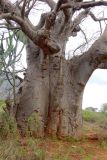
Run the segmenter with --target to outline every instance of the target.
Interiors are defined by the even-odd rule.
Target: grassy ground
[[[94,125],[104,129],[107,129],[107,114],[105,114],[101,112],[96,112],[88,111],[84,110],[83,113],[83,120],[86,122],[90,122],[88,123],[94,124]]]
[[[69,141],[65,141],[56,139],[51,139],[47,138],[43,139],[37,139],[29,137],[27,137],[23,139],[14,139],[10,138],[3,140],[1,140],[0,147],[0,160],[106,160],[107,158],[107,142],[104,140],[87,139],[77,140],[79,141],[74,141],[69,139]],[[92,137],[94,135],[91,135],[91,139]]]
[[[77,139],[73,139],[72,137],[66,138],[62,140],[59,140],[56,138],[51,139],[51,138],[38,139],[33,137],[28,136],[23,138],[22,139],[18,133],[15,121],[7,114],[3,111],[2,107],[1,107],[0,112],[0,160],[106,160],[107,158],[107,118],[105,114],[100,113],[85,111],[83,111],[83,125],[82,132]],[[2,106],[6,105],[2,102],[0,102],[1,105]],[[36,124],[37,122],[37,118],[33,120],[35,120]],[[33,119],[30,119],[30,123],[31,121]]]

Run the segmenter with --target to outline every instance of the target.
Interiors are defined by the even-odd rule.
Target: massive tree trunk
[[[81,115],[82,97],[84,86],[84,85],[79,84],[79,80],[77,76],[77,69],[78,63],[76,64],[72,60],[72,64],[71,61],[67,60],[59,53],[56,55],[48,56],[48,55],[44,57],[42,52],[39,48],[34,46],[32,42],[29,41],[28,45],[27,46],[27,60],[28,66],[26,75],[22,90],[20,101],[18,105],[17,112],[16,116],[18,124],[21,128],[23,130],[25,130],[26,124],[25,122],[28,117],[34,112],[36,112],[39,116],[39,128],[37,132],[38,136],[43,136],[44,134],[48,134],[60,136],[70,136],[76,133],[77,130],[80,126],[82,122]],[[63,44],[62,49],[63,54],[65,51],[65,44]]]
[[[105,61],[107,57],[106,38],[106,29],[104,34],[95,42],[87,52],[79,56],[74,56],[71,60],[67,60],[64,58],[66,39],[62,38],[58,39],[58,43],[60,43],[61,48],[60,52],[54,55],[44,55],[43,51],[39,47],[34,45],[31,41],[28,41],[27,50],[27,62],[28,66],[27,71],[22,90],[19,102],[17,109],[16,117],[18,124],[22,131],[24,131],[26,127],[26,121],[29,116],[34,112],[36,112],[39,118],[39,128],[37,128],[36,133],[37,136],[43,136],[47,134],[59,136],[71,136],[77,134],[80,127],[81,127],[82,121],[81,109],[82,105],[82,99],[84,88],[88,80],[95,69],[99,67],[100,64]]]
[[[49,13],[43,14],[41,17],[40,23],[35,27],[30,21],[28,17],[29,13],[36,1],[33,1],[32,7],[26,5],[25,0],[21,6],[19,2],[15,6],[8,0],[1,0],[0,5],[1,14],[0,18],[5,20],[15,27],[20,26],[21,30],[26,34],[29,39],[27,43],[27,71],[22,88],[18,91],[20,91],[17,104],[16,119],[19,127],[21,131],[25,131],[27,127],[27,119],[35,112],[37,117],[39,118],[39,125],[34,133],[38,136],[43,136],[47,134],[61,136],[69,136],[77,134],[78,131],[82,123],[82,117],[81,112],[83,91],[86,84],[93,71],[97,68],[102,66],[107,58],[107,27],[100,38],[95,42],[87,52],[79,56],[75,56],[70,60],[65,60],[65,47],[68,37],[72,36],[76,36],[79,31],[81,30],[79,25],[81,22],[91,11],[86,9],[97,5],[107,5],[107,2],[79,2],[75,0],[58,0],[58,3],[48,0],[41,0],[46,3],[51,7],[52,11]],[[85,10],[79,13],[75,18],[73,16],[76,11],[81,9],[84,8]],[[98,19],[91,12],[91,16],[94,20],[98,21]],[[17,23],[15,26],[11,23],[11,20]]]

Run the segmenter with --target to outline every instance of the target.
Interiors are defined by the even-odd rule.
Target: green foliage
[[[42,149],[38,148],[39,149],[36,149],[35,154],[36,158],[37,156],[39,160],[45,160],[45,151]]]
[[[13,117],[9,117],[11,116],[7,113],[3,111],[1,112],[0,113],[0,142],[1,140],[0,147],[0,160],[7,160],[5,159],[14,160],[45,160],[45,150],[40,147],[39,146],[40,142],[39,139],[35,139],[28,136],[25,140],[21,138],[20,137],[20,136],[17,129],[17,125]],[[31,124],[35,118],[33,118],[34,114],[33,116],[29,117],[29,124]],[[1,101],[1,104],[3,104],[5,103]]]
[[[18,135],[17,125],[13,117],[11,117],[8,113],[4,111],[4,109],[6,106],[5,101],[1,100],[0,101],[0,138],[5,138],[9,136],[10,137],[17,137]]]
[[[59,154],[54,154],[52,159],[54,160],[58,160],[62,159],[62,156]]]
[[[107,117],[107,103],[104,103],[101,107],[101,112],[105,114]]]
[[[52,156],[52,160],[71,160],[71,158],[70,158],[72,154],[75,155],[77,154],[80,155],[84,154],[85,152],[84,148],[80,147],[81,146],[70,145],[69,147],[65,149],[65,152],[64,150],[62,155],[62,152],[56,153]],[[72,143],[71,142],[71,144],[72,144]]]
[[[19,40],[21,36],[23,33],[20,33],[21,34],[17,36],[15,33],[17,32],[12,31],[8,30],[7,34],[3,33],[0,36],[0,74],[2,74],[2,73],[6,75],[6,77],[11,85],[14,86],[15,86],[15,80],[14,82],[15,77],[14,79],[16,73],[17,73],[19,72],[15,70],[16,63],[20,61],[22,49],[23,51],[25,43],[24,39],[23,41],[23,46],[21,42],[20,44],[20,47],[18,47],[19,43]],[[10,81],[10,73],[12,73],[11,76],[12,79]],[[18,34],[20,31],[18,31],[17,33]],[[24,35],[22,36],[23,38],[24,36]]]
[[[83,120],[89,122],[96,123],[99,122],[97,123],[107,122],[107,119],[105,115],[100,112],[95,112],[83,110]]]
[[[83,160],[93,160],[93,159],[91,155],[87,155]]]
[[[27,137],[26,142],[27,147],[30,148],[30,149],[32,152],[34,156],[38,158],[37,160],[44,160],[46,155],[45,151],[46,150],[40,147],[41,143],[41,140],[43,143],[44,140],[37,138],[31,137]]]
[[[0,147],[0,160],[45,160],[45,151],[37,145],[39,145],[39,143],[37,143],[36,139],[32,139],[33,142],[33,146],[32,143],[29,143],[29,138],[25,139],[17,139],[13,138],[15,139],[8,138],[10,139],[5,140],[7,141],[1,140]],[[31,137],[30,140],[31,142]]]
[[[10,138],[11,136],[13,137],[16,136],[14,137],[18,136],[17,124],[16,123],[13,117],[11,117],[8,113],[4,112],[1,112],[0,115],[0,137],[5,138],[9,136]]]
[[[83,121],[88,122],[92,125],[92,124],[96,126],[93,128],[97,127],[98,129],[98,127],[103,129],[107,129],[107,116],[102,112],[95,112],[83,110]]]
[[[83,120],[90,122],[97,122],[95,121],[99,119],[99,117],[98,113],[90,111],[84,110],[83,113]]]
[[[68,157],[68,155],[63,156],[60,154],[57,153],[53,155],[52,160],[70,160]]]
[[[35,112],[31,114],[31,117],[30,115],[27,121],[28,128],[27,131],[30,136],[34,136],[35,135],[36,137],[35,133],[39,133],[38,132],[40,125],[40,115],[39,117],[38,113]]]
[[[67,136],[62,139],[65,141],[75,143],[79,141],[80,141],[80,139],[76,137]]]
[[[0,108],[1,108],[5,105],[5,101],[4,100],[0,100]]]
[[[25,34],[20,30],[16,32],[15,35],[17,36],[18,40],[22,42],[24,44],[26,44],[27,38]]]
[[[5,101],[1,100],[0,101],[0,114],[5,111],[2,109],[4,108],[6,104],[5,105]]]
[[[83,148],[76,146],[72,146],[70,150],[71,154],[72,153],[84,154],[85,152]]]
[[[102,149],[107,150],[107,141],[106,140],[102,140],[101,142],[100,140],[100,144],[101,148],[104,148]]]
[[[4,32],[1,36],[0,39],[0,60],[3,61],[10,55],[11,55],[11,54],[15,49],[16,51],[16,46],[12,45],[15,43],[13,43],[14,39],[14,35],[10,33],[12,32],[9,31],[8,33],[8,37],[5,38],[4,36]]]

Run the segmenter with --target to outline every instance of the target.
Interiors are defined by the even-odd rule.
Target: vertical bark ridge
[[[81,120],[80,110],[81,108],[80,102],[83,89],[84,88],[80,89],[77,78],[76,77],[77,72],[72,68],[74,67],[70,67],[69,61],[65,60],[61,54],[62,53],[59,53],[55,55],[48,56],[44,56],[43,52],[37,47],[30,42],[27,49],[28,50],[28,54],[27,61],[28,65],[27,74],[25,79],[21,97],[16,115],[18,123],[22,128],[27,126],[25,122],[28,117],[34,112],[36,112],[39,117],[39,128],[36,130],[35,128],[36,136],[43,136],[48,134],[60,137],[61,136],[70,136],[74,135],[78,128],[80,124]],[[63,53],[65,48],[61,47],[64,49],[62,51]],[[64,46],[64,43],[60,45]]]

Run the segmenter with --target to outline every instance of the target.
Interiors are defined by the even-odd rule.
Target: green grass
[[[91,155],[87,155],[83,160],[93,160],[93,159]]]
[[[63,156],[61,154],[57,154],[57,153],[53,155],[52,160],[70,160],[68,156],[67,155]]]
[[[70,160],[72,155],[76,156],[77,155],[84,158],[82,159],[85,160],[91,160],[93,159],[93,155],[89,155],[89,151],[88,150],[88,154],[84,147],[81,147],[80,143],[85,143],[81,140],[76,138],[68,137],[67,137],[60,142],[58,139],[53,139],[49,138],[45,139],[34,138],[33,136],[33,132],[38,130],[40,124],[39,123],[40,117],[36,114],[35,113],[31,115],[28,119],[28,128],[30,133],[30,137],[29,134],[24,138],[21,138],[19,134],[18,133],[17,126],[15,121],[14,118],[10,117],[8,113],[7,113],[1,108],[6,104],[2,101],[0,101],[0,109],[1,107],[0,114],[0,160],[43,160],[47,159],[47,149],[49,146],[47,147],[47,144],[50,145],[51,142],[51,147],[55,145],[52,144],[55,144],[58,149],[53,153],[52,153],[50,158],[53,160]],[[87,122],[87,124],[91,124],[95,127],[97,123],[97,125],[102,126],[100,125],[106,126],[107,122],[107,117],[102,113],[97,112],[83,111],[83,120]],[[106,150],[107,150],[107,143],[106,139],[101,139],[98,144],[99,148]],[[68,147],[63,148],[63,144],[66,144]],[[48,156],[50,156],[49,154],[48,152]],[[85,126],[88,127],[87,125]]]
[[[5,107],[5,101],[1,100],[0,101],[0,113],[3,112],[3,107]]]
[[[107,150],[107,141],[106,140],[102,140],[101,142],[100,140],[100,147],[105,150]]]
[[[26,134],[30,136],[34,136],[37,137],[37,134],[39,130],[40,126],[40,121],[41,123],[40,116],[39,117],[38,113],[34,113],[36,112],[33,113],[28,117],[27,122],[27,129]]]
[[[40,148],[37,144],[36,140],[33,139],[33,144],[30,142],[30,143],[28,142],[31,141],[31,139],[29,140],[29,138],[26,138],[28,139],[24,141],[22,140],[14,139],[10,138],[12,139],[6,139],[6,141],[2,140],[1,139],[0,148],[0,160],[45,160],[45,149],[44,151],[41,147]]]
[[[0,100],[0,138],[5,139],[7,138],[5,137],[11,137],[12,136],[17,137],[18,133],[17,129],[17,125],[13,117],[9,117],[11,116],[6,112],[5,112],[3,108],[5,107],[5,102],[2,100]]]
[[[88,111],[83,110],[83,120],[89,122],[94,123],[103,124],[107,125],[107,116],[104,116],[106,115],[100,112],[96,112]]]

